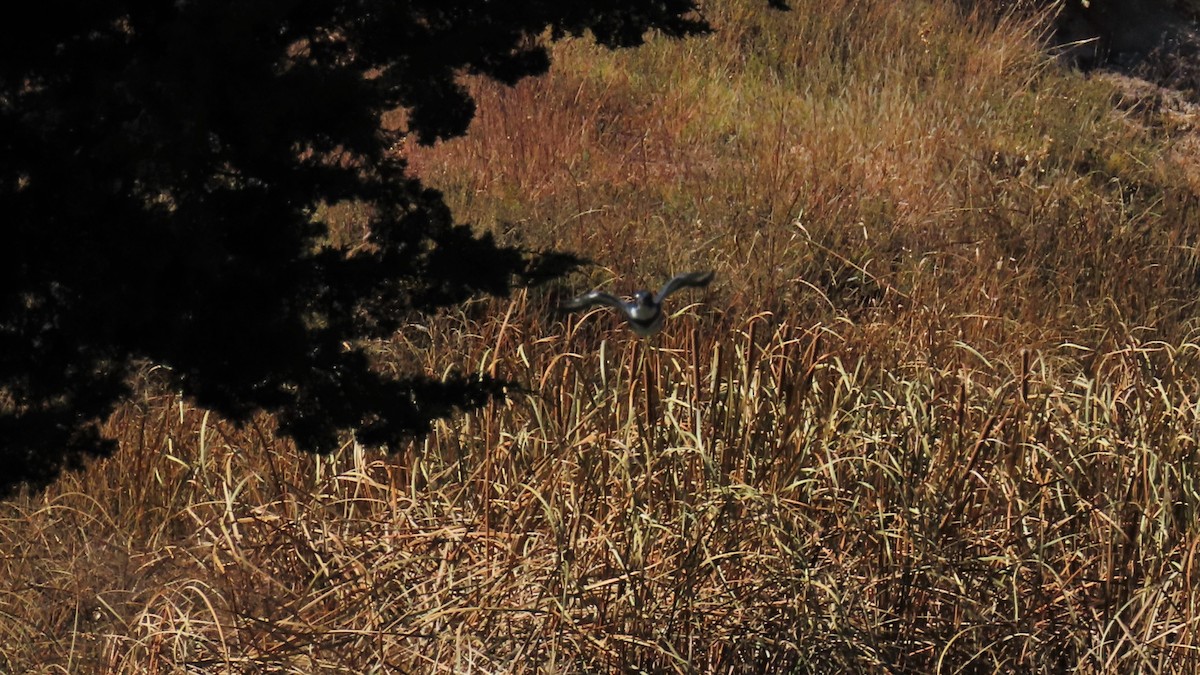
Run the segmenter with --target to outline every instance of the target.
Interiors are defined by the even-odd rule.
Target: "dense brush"
[[[123,450],[44,492],[0,505],[0,672],[891,672],[1195,672],[1200,601],[1200,463],[1200,335],[1195,318],[1198,229],[1194,162],[1178,112],[1133,107],[1114,83],[1064,72],[1040,52],[1038,19],[971,15],[954,2],[794,1],[786,14],[748,0],[728,0],[706,8],[716,35],[611,54],[574,40],[556,46],[553,74],[509,88],[471,80],[481,112],[468,138],[407,154],[413,167],[448,195],[460,218],[534,246],[576,250],[602,263],[556,286],[468,304],[372,347],[380,367],[433,374],[487,373],[524,385],[508,401],[438,424],[431,436],[385,455],[347,442],[329,458],[296,454],[264,417],[238,429],[181,400],[147,372],[138,398],[108,422]],[[663,333],[639,341],[622,328],[553,311],[573,291],[613,282],[634,287],[686,268],[718,272],[703,304],[679,297]],[[353,204],[323,213],[336,227],[353,228]]]

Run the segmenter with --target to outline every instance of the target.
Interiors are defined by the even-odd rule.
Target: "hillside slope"
[[[304,457],[274,438],[269,418],[238,429],[181,400],[146,372],[141,399],[109,421],[123,451],[43,493],[0,504],[0,670],[118,672],[815,672],[1195,672],[1200,601],[1200,338],[1197,308],[1200,183],[1194,112],[1186,97],[1125,76],[1081,74],[1045,53],[1049,18],[972,12],[948,1],[794,0],[786,13],[752,0],[723,0],[706,8],[714,35],[609,54],[578,40],[555,45],[552,74],[511,88],[470,80],[480,111],[467,137],[430,148],[398,148],[423,179],[445,191],[459,218],[531,247],[576,250],[596,265],[510,300],[482,300],[374,346],[380,369],[497,374],[524,385],[506,404],[442,423],[429,438],[388,455],[366,452],[351,439],[331,458]],[[609,314],[561,315],[560,300],[592,286],[625,293],[693,268],[717,270],[710,288],[676,295],[663,333],[638,341]],[[355,205],[342,203],[324,214],[347,237],[355,237]]]

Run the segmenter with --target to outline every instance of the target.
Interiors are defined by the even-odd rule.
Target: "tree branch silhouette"
[[[200,404],[239,422],[261,410],[276,414],[281,430],[306,451],[330,450],[348,430],[369,445],[390,445],[427,430],[431,420],[502,395],[506,383],[487,379],[388,378],[371,366],[363,341],[388,337],[413,318],[482,294],[504,296],[516,284],[540,282],[578,262],[569,255],[532,256],[454,221],[440,194],[411,177],[389,150],[408,133],[426,143],[464,133],[475,105],[457,78],[463,73],[482,74],[509,83],[547,71],[549,59],[541,37],[591,36],[609,47],[635,46],[651,30],[678,37],[707,31],[691,0],[512,1],[462,0],[359,1],[99,0],[80,2],[51,0],[25,6],[22,21],[0,26],[0,202],[6,242],[0,249],[0,493],[24,484],[43,486],[65,469],[115,450],[100,425],[129,393],[129,376],[146,363],[164,365],[172,384]],[[337,245],[313,214],[319,206],[348,200],[370,204],[368,246]],[[404,107],[408,125],[394,131],[380,125],[383,113]]]

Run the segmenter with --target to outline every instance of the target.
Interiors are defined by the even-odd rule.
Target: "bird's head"
[[[655,305],[653,296],[650,292],[643,290],[634,293],[634,304],[638,307],[651,307]]]

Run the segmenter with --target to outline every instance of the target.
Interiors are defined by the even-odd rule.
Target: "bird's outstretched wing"
[[[596,290],[594,290],[572,299],[562,305],[562,309],[570,311],[583,309],[598,304],[606,305],[614,308],[622,312],[627,312],[625,304],[619,299],[611,294]]]
[[[703,287],[708,285],[713,279],[715,275],[714,271],[706,272],[695,272],[677,275],[665,284],[654,299],[658,303],[662,303],[667,296],[685,286]]]

